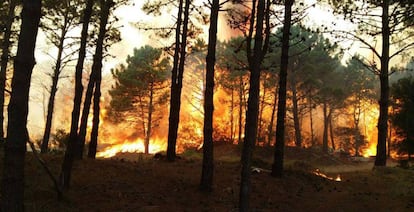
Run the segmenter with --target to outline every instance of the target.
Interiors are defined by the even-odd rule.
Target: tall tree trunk
[[[328,116],[329,122],[329,127],[330,133],[329,131],[330,137],[332,148],[334,150],[336,150],[336,147],[334,137],[333,123],[332,120],[332,112],[333,114],[332,110],[331,110]]]
[[[383,0],[382,3],[383,12],[382,10],[382,44],[381,65],[380,76],[379,74],[380,82],[380,99],[379,101],[380,111],[378,122],[378,135],[377,152],[375,162],[375,166],[386,166],[387,155],[386,148],[388,121],[389,92],[389,81],[388,74],[390,55],[389,56],[390,38],[389,15],[389,0]]]
[[[91,103],[92,95],[94,95],[94,99],[93,124],[91,132],[91,142],[96,143],[91,145],[97,145],[98,134],[99,124],[99,117],[100,109],[99,105],[101,93],[101,83],[103,51],[103,48],[107,30],[106,28],[108,21],[110,10],[114,3],[113,0],[100,0],[101,9],[100,14],[100,20],[99,31],[96,46],[95,54],[93,60],[91,75],[86,94],[85,99],[84,109],[82,115],[79,137],[80,149],[77,151],[80,157],[79,159],[82,159],[84,150],[86,132],[89,113]]]
[[[243,120],[244,97],[244,88],[243,77],[244,76],[240,75],[239,80],[240,80],[239,89],[239,105],[238,122],[238,144],[241,144],[242,142],[242,138],[243,130],[242,126]]]
[[[7,75],[7,69],[9,61],[10,55],[11,40],[12,30],[12,25],[14,21],[15,15],[16,0],[9,0],[9,3],[7,19],[4,28],[4,35],[2,43],[1,67],[0,72],[0,105],[1,103],[0,110],[0,141],[3,142],[4,140],[4,116],[5,94]]]
[[[208,50],[206,58],[206,81],[204,97],[204,122],[203,133],[204,137],[203,144],[203,155],[202,172],[200,184],[200,190],[209,192],[212,191],[214,168],[213,143],[213,117],[214,105],[213,101],[214,97],[214,79],[215,65],[216,57],[215,59],[216,51],[217,35],[218,15],[220,7],[220,3],[219,0],[213,0],[211,7],[210,22],[209,33]]]
[[[182,47],[180,36],[181,38],[182,16],[183,12],[184,0],[179,0],[177,20],[176,26],[175,39],[175,45],[173,61],[173,65],[171,77],[170,102],[169,121],[168,137],[167,146],[167,158],[171,161],[175,161],[176,151],[176,142],[178,129],[179,115],[178,109],[177,107],[180,97],[177,96],[177,90],[178,90],[177,86],[178,68],[180,60],[180,50]]]
[[[234,117],[234,112],[235,106],[234,99],[235,101],[234,94],[234,90],[232,86],[231,91],[231,97],[230,120],[231,130],[230,135],[230,139],[232,143],[234,143],[235,135]]]
[[[271,119],[268,128],[268,140],[267,145],[270,146],[274,136],[274,131],[273,129],[275,117],[276,111],[277,100],[278,86],[275,86],[274,97],[272,106]]]
[[[100,105],[101,89],[102,71],[101,73],[102,61],[102,53],[101,51],[99,63],[101,63],[100,68],[98,63],[97,67],[95,67],[100,69],[96,72],[95,85],[95,87],[93,99],[93,118],[92,123],[91,136],[89,145],[88,150],[88,158],[95,158],[97,150],[99,132],[100,118]],[[105,34],[106,32],[107,31],[103,32]],[[108,11],[109,13],[109,8]]]
[[[93,98],[95,84],[96,74],[92,67],[92,72],[90,73],[90,77],[86,91],[85,96],[80,123],[79,130],[78,138],[75,150],[74,151],[74,158],[77,159],[82,159],[83,156],[83,152],[86,138],[87,130],[88,118],[92,101],[92,96]]]
[[[46,123],[44,131],[43,139],[41,145],[41,153],[45,153],[48,151],[48,147],[51,129],[52,125],[54,108],[55,97],[57,92],[57,86],[59,74],[55,72],[52,78],[52,84],[50,92],[49,100],[47,110]]]
[[[295,132],[295,144],[297,147],[301,147],[302,143],[301,131],[300,124],[299,116],[298,101],[297,95],[296,82],[295,72],[296,71],[292,70],[292,81],[291,86],[292,96],[293,112],[293,116]]]
[[[256,6],[256,0],[252,0],[252,6],[250,30],[247,40],[247,51],[250,73],[249,86],[249,95],[247,105],[248,108],[246,113],[245,134],[242,152],[242,159],[241,157],[242,165],[239,199],[239,207],[240,211],[249,211],[249,203],[251,188],[251,163],[253,154],[253,150],[257,138],[258,120],[259,106],[260,82],[261,64],[267,49],[269,33],[269,13],[270,1],[258,0]],[[253,35],[253,28],[255,32],[254,43],[253,49],[251,49],[251,39]],[[266,23],[265,33],[263,33],[264,23]],[[256,22],[255,19],[255,13],[256,15]],[[265,41],[263,38],[265,36]]]
[[[41,15],[41,0],[24,0],[21,16],[21,25],[17,53],[14,63],[14,70],[12,82],[12,91],[10,101],[8,108],[8,118],[7,137],[4,150],[3,171],[1,195],[1,211],[24,211],[24,170],[26,147],[26,142],[28,141],[27,120],[30,83],[32,71],[35,64],[34,54],[38,29]]]
[[[323,131],[322,148],[323,152],[327,153],[328,151],[328,106],[326,102],[324,102],[323,105]]]
[[[274,158],[271,175],[275,177],[282,177],[284,169],[283,166],[284,155],[285,139],[285,124],[286,110],[287,76],[287,72],[289,60],[289,47],[290,33],[292,13],[292,7],[295,0],[286,0],[285,3],[284,19],[282,40],[282,44],[281,65],[279,77],[279,95],[277,117],[276,134],[276,138]]]
[[[183,4],[183,0],[180,0],[178,20],[177,19],[176,42],[176,51],[174,55],[174,67],[173,67],[170,103],[169,128],[168,135],[167,158],[168,161],[175,161],[176,155],[176,146],[180,114],[182,85],[184,70],[186,53],[187,37],[189,17],[189,12],[190,8],[191,0],[185,0],[184,11],[184,18],[181,26],[181,17]],[[181,43],[180,40],[180,29],[182,25]]]
[[[150,91],[149,108],[148,112],[147,127],[146,131],[147,130],[145,139],[144,143],[145,149],[145,154],[147,154],[149,153],[150,137],[151,137],[152,123],[153,105],[153,96],[154,88],[153,81],[150,86]]]
[[[55,99],[56,94],[58,89],[57,87],[61,70],[62,57],[63,53],[64,44],[66,33],[66,29],[62,29],[59,41],[58,48],[58,52],[56,62],[53,73],[52,80],[52,84],[50,92],[49,100],[48,104],[46,122],[43,138],[41,146],[41,153],[45,153],[48,151],[48,147],[51,130],[52,126],[54,109]],[[65,17],[65,25],[67,24],[67,20]]]
[[[87,124],[87,120],[89,113],[90,106],[93,93],[93,88],[95,87],[96,81],[99,77],[102,67],[103,45],[106,33],[106,27],[111,6],[113,5],[113,0],[100,0],[101,7],[100,16],[100,24],[98,38],[97,40],[95,54],[93,58],[93,62],[92,69],[85,98],[84,109],[83,111],[79,135],[80,149],[74,149],[74,153],[69,153],[73,156],[67,159],[73,159],[70,161],[65,161],[67,158],[65,156],[64,164],[66,166],[62,166],[62,171],[61,175],[62,185],[65,189],[69,188],[70,184],[71,174],[74,156],[80,156],[82,159],[83,152],[83,148],[82,141],[84,145],[85,140]]]
[[[315,139],[313,127],[313,115],[312,111],[313,109],[312,96],[311,92],[313,91],[309,91],[309,95],[308,99],[309,103],[309,117],[310,125],[311,141],[311,145],[314,146],[315,144]]]
[[[81,37],[78,59],[75,72],[75,90],[73,110],[72,109],[71,125],[68,144],[67,145],[62,165],[61,172],[60,183],[62,187],[69,187],[69,183],[64,182],[70,179],[70,177],[74,155],[74,152],[76,148],[78,137],[78,128],[80,113],[81,104],[83,92],[82,77],[84,63],[86,52],[86,47],[88,36],[88,30],[89,24],[91,17],[94,0],[88,0],[85,8],[83,14]]]
[[[263,129],[263,112],[265,108],[266,104],[265,100],[266,94],[266,90],[264,86],[263,85],[263,90],[261,98],[259,101],[259,112],[258,129],[258,142],[263,142],[263,144],[265,140],[264,137]],[[260,94],[259,97],[260,99]]]

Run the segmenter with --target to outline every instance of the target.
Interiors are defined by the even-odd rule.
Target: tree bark
[[[167,146],[167,159],[171,161],[175,161],[176,151],[176,142],[178,127],[179,114],[177,118],[177,90],[178,89],[176,84],[177,80],[178,73],[178,69],[180,58],[181,39],[180,39],[182,23],[183,4],[183,0],[179,0],[177,20],[176,24],[175,41],[175,46],[173,60],[173,65],[171,77],[170,105],[169,118],[169,126]]]
[[[206,81],[204,97],[204,122],[203,133],[204,137],[203,144],[203,155],[202,172],[200,184],[200,190],[205,191],[212,192],[213,177],[214,171],[213,140],[213,119],[214,105],[213,101],[214,97],[214,79],[215,65],[216,57],[215,59],[216,51],[217,35],[218,15],[220,7],[219,0],[213,0],[211,5],[210,24],[209,33],[208,50],[206,58]]]
[[[263,90],[261,98],[259,101],[259,112],[258,129],[258,137],[257,139],[260,145],[260,142],[265,143],[265,138],[263,131],[263,112],[265,108],[266,104],[266,99],[265,101],[266,93],[266,89],[263,85]],[[260,99],[260,94],[259,97]]]
[[[282,177],[284,169],[283,166],[284,155],[285,139],[285,120],[286,114],[287,72],[289,60],[289,47],[290,33],[292,13],[292,7],[295,0],[285,0],[284,22],[282,40],[282,44],[281,65],[279,77],[279,96],[277,116],[276,135],[276,142],[275,147],[274,158],[271,175],[274,177]]]
[[[92,99],[94,94],[94,90],[96,90],[96,81],[101,74],[102,68],[103,46],[106,33],[106,27],[109,15],[110,8],[114,2],[111,0],[100,0],[101,5],[100,20],[99,32],[97,41],[96,46],[95,54],[93,58],[92,70],[90,76],[90,80],[89,80],[86,92],[79,130],[78,140],[77,142],[79,146],[75,149],[75,159],[83,159],[83,153],[84,149],[87,130],[88,116],[89,116]]]
[[[92,9],[94,0],[88,0],[85,8],[83,14],[81,37],[78,59],[75,72],[75,88],[74,103],[72,113],[71,125],[68,144],[67,145],[62,165],[61,176],[61,181],[60,183],[63,188],[66,184],[65,181],[69,179],[73,161],[74,156],[74,152],[76,148],[78,137],[78,128],[81,106],[82,97],[83,93],[82,76],[84,63],[86,52],[86,47],[88,36],[88,28],[92,13]],[[69,187],[69,183],[65,186]]]
[[[0,112],[0,141],[3,142],[4,140],[4,116],[5,94],[7,75],[7,69],[9,61],[10,56],[10,52],[12,29],[12,25],[14,21],[15,15],[16,0],[9,0],[8,16],[4,27],[4,35],[2,43],[1,67],[0,72],[0,105],[1,103]]]
[[[261,64],[267,49],[268,41],[270,32],[269,29],[269,13],[270,1],[258,0],[256,6],[256,0],[253,0],[252,5],[250,31],[247,40],[247,51],[250,73],[249,86],[249,95],[247,105],[248,108],[246,114],[245,135],[242,152],[242,156],[241,160],[242,164],[239,200],[239,207],[240,211],[249,211],[249,202],[251,190],[251,163],[253,154],[253,150],[257,137],[259,105],[260,83]],[[253,35],[253,28],[255,31],[253,53],[250,44],[249,44]],[[266,23],[265,33],[263,33],[264,23]],[[262,39],[264,35],[266,39]]]
[[[101,53],[100,60],[99,60],[101,64],[99,69],[96,73],[97,74],[95,80],[95,87],[93,99],[93,116],[91,134],[91,138],[88,149],[88,158],[95,158],[97,150],[98,140],[99,131],[100,119],[100,106],[101,88],[101,84],[102,74],[101,70],[102,64],[102,51]],[[108,11],[109,13],[109,8]]]
[[[235,102],[233,101],[235,100],[234,95],[234,90],[232,86],[231,91],[231,98],[230,115],[230,123],[231,127],[230,134],[230,140],[233,144],[234,143],[235,135],[234,117]]]
[[[332,112],[333,114],[332,110],[331,110],[328,116],[329,122],[329,132],[330,136],[331,144],[333,150],[336,150],[336,147],[334,137],[335,139],[334,133],[332,119]]]
[[[323,105],[323,131],[322,148],[323,152],[326,153],[328,152],[328,119],[328,106],[326,102],[324,102]]]
[[[181,26],[181,19],[183,7],[183,0],[180,0],[180,5],[179,5],[176,34],[176,48],[174,56],[174,64],[172,74],[170,105],[169,126],[168,136],[167,157],[167,161],[175,161],[176,155],[176,146],[178,130],[180,114],[181,98],[182,85],[185,62],[186,53],[187,37],[189,17],[189,13],[191,0],[185,0],[184,11],[184,18]],[[182,35],[180,31],[182,25]],[[181,43],[180,40],[180,35],[181,35]]]
[[[152,122],[153,106],[154,86],[152,81],[150,87],[149,105],[147,124],[147,130],[144,143],[145,149],[145,154],[147,154],[149,153],[149,149],[152,126]]]
[[[277,100],[278,88],[279,87],[275,86],[274,97],[272,106],[271,119],[268,128],[268,140],[267,145],[270,146],[272,141],[273,141],[274,130],[273,129],[275,117],[276,111]]]
[[[54,109],[55,99],[56,94],[58,89],[57,87],[61,71],[61,67],[64,44],[66,33],[67,18],[65,16],[65,23],[63,28],[62,29],[59,41],[58,48],[58,53],[55,66],[53,73],[52,80],[52,84],[50,92],[49,100],[48,104],[46,122],[43,138],[41,146],[41,153],[45,153],[48,151],[48,147],[51,130],[52,126]]]
[[[386,148],[388,121],[389,92],[389,81],[388,74],[390,55],[389,50],[390,44],[390,38],[389,15],[389,0],[384,0],[382,3],[383,12],[382,10],[382,46],[381,63],[380,76],[379,74],[380,82],[380,99],[379,101],[380,111],[378,122],[378,135],[377,152],[375,162],[375,166],[386,166],[387,154]]]
[[[238,144],[241,144],[242,142],[243,128],[242,123],[243,125],[243,118],[244,94],[244,88],[243,77],[244,76],[240,75],[239,80],[240,80],[239,89],[239,105],[238,122]]]
[[[12,82],[12,91],[10,101],[8,108],[8,118],[7,137],[4,152],[4,159],[1,195],[1,211],[24,211],[24,165],[26,149],[26,142],[28,141],[27,120],[30,83],[32,71],[35,64],[34,54],[38,30],[41,14],[41,0],[24,0],[21,16],[21,25],[17,53],[14,63],[14,70]]]
[[[313,116],[312,112],[313,108],[312,97],[312,92],[310,89],[309,94],[308,100],[309,102],[309,119],[311,138],[311,145],[314,146],[315,146],[316,142],[315,144],[315,135],[313,131]]]
[[[113,5],[113,0],[100,0],[101,7],[100,16],[100,24],[98,38],[97,40],[95,54],[93,58],[93,62],[92,69],[87,91],[85,98],[84,109],[81,122],[79,137],[78,136],[79,141],[84,143],[86,134],[87,122],[91,101],[93,93],[93,89],[95,86],[95,93],[96,91],[96,82],[100,77],[102,66],[103,49],[103,45],[106,33],[106,27],[111,6]],[[71,171],[73,163],[73,157],[67,159],[72,159],[72,161],[65,162],[71,166],[64,167],[65,169],[62,168],[62,173],[61,177],[63,185],[65,189],[69,188],[70,184]],[[81,149],[74,149],[75,153],[79,154],[80,158],[82,158],[83,152],[83,146],[81,142]]]
[[[295,72],[296,71],[292,70],[292,80],[291,84],[292,95],[293,113],[294,124],[295,132],[295,144],[297,147],[301,147],[302,143],[301,130],[299,117],[298,100],[297,96],[296,81]]]

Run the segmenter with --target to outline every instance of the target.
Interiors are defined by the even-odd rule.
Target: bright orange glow
[[[363,157],[367,157],[374,156],[376,155],[377,137],[378,132],[377,127],[379,114],[379,110],[377,105],[370,104],[368,103],[363,103],[369,105],[367,106],[363,106],[368,109],[363,113],[361,114],[364,122],[364,128],[362,132],[366,137],[366,139],[368,143],[367,148],[363,149],[362,152]]]
[[[324,172],[323,174],[319,169],[317,169],[311,173],[315,174],[317,176],[330,180],[339,182],[342,181],[341,176],[338,174],[336,178],[331,177],[327,176]]]
[[[341,176],[340,177],[339,173],[335,179],[335,181],[339,182],[342,181]]]
[[[145,149],[144,143],[143,139],[137,138],[139,139],[137,139],[133,141],[125,141],[125,142],[112,145],[102,150],[97,153],[96,157],[107,158],[113,157],[114,156],[118,153],[143,153]],[[157,140],[153,141],[150,141],[149,149],[149,153],[152,154],[162,151],[166,150],[166,142]]]
[[[372,142],[370,143],[368,148],[364,150],[362,155],[367,158],[373,156],[377,155],[376,154],[376,146],[375,142]]]

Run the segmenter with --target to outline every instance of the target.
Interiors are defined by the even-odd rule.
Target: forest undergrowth
[[[43,169],[30,152],[26,155],[25,180],[25,203],[26,211],[192,211],[237,211],[240,179],[240,147],[236,145],[222,144],[215,147],[215,159],[214,190],[210,193],[199,192],[198,188],[201,172],[201,151],[191,150],[185,151],[175,163],[168,162],[161,157],[156,159],[151,155],[124,153],[110,159],[85,160],[75,162],[72,175],[73,179],[70,190],[64,194],[63,200],[58,201],[52,182]],[[251,206],[252,211],[405,211],[414,210],[414,169],[409,168],[405,169],[397,167],[392,163],[388,167],[372,169],[372,161],[354,162],[346,158],[342,158],[322,154],[315,150],[286,147],[286,171],[282,180],[271,177],[269,172],[272,158],[272,148],[255,148],[253,164],[256,169],[252,174],[252,183]],[[59,173],[63,155],[58,154],[41,155],[55,175]],[[315,173],[326,174],[326,178]],[[339,176],[341,181],[334,180]]]

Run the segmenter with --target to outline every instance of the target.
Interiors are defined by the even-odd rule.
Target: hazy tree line
[[[213,150],[216,130],[214,120],[214,91],[217,86],[224,89],[231,98],[226,100],[230,106],[229,140],[243,144],[239,207],[240,211],[249,211],[249,206],[251,163],[255,145],[274,145],[274,159],[271,176],[283,177],[284,148],[288,139],[300,147],[321,144],[323,152],[338,148],[335,133],[349,138],[347,143],[357,156],[364,143],[360,125],[365,102],[376,98],[375,89],[379,81],[379,96],[378,141],[375,166],[386,166],[386,158],[390,97],[389,76],[395,71],[411,67],[405,66],[390,68],[390,60],[397,57],[406,61],[414,45],[412,34],[414,19],[413,6],[408,0],[394,1],[329,1],[335,11],[359,26],[353,31],[306,29],[303,19],[308,8],[313,6],[300,1],[289,0],[276,2],[268,0],[238,1],[214,0],[204,5],[203,10],[191,0],[167,1],[148,1],[143,10],[150,14],[160,14],[164,7],[177,7],[174,27],[166,27],[157,32],[163,37],[175,36],[174,44],[162,50],[147,46],[135,50],[133,55],[128,57],[126,66],[122,65],[112,71],[116,82],[110,93],[113,99],[110,106],[114,114],[130,113],[142,126],[147,152],[152,129],[157,123],[157,108],[169,101],[169,122],[167,156],[169,161],[175,161],[184,72],[186,59],[191,52],[195,39],[200,31],[196,24],[209,24],[204,91],[203,153],[202,174],[199,188],[203,191],[212,191],[214,161]],[[42,152],[47,152],[58,80],[64,67],[72,60],[76,61],[74,97],[70,131],[63,160],[58,190],[64,191],[69,188],[72,168],[74,161],[83,157],[89,110],[93,107],[93,121],[88,152],[88,157],[95,158],[99,134],[102,61],[107,54],[107,48],[120,38],[112,11],[127,1],[98,0],[73,1],[69,0],[56,2],[25,0],[21,2],[10,0],[1,3],[2,38],[0,86],[3,91],[0,96],[4,105],[8,105],[7,133],[4,145],[4,166],[2,182],[2,211],[24,211],[24,160],[29,133],[26,126],[27,122],[30,82],[35,60],[34,56],[37,34],[40,27],[46,32],[48,41],[58,49],[50,76],[52,80],[45,130],[41,147]],[[412,78],[404,78],[392,87],[392,97],[395,101],[395,113],[391,117],[406,152],[412,154]],[[329,33],[334,39],[349,40],[360,43],[371,50],[374,60],[357,54],[343,64],[344,49],[319,32]],[[230,25],[243,35],[220,43],[217,39],[217,27],[218,13],[226,9]],[[82,84],[85,58],[89,55],[87,49],[93,49],[92,65],[86,90]],[[318,143],[314,131],[316,113],[322,113],[322,139]],[[353,124],[343,127],[334,123],[344,113]],[[81,35],[74,37],[67,34],[74,28],[82,28]],[[309,136],[304,136],[303,123],[309,123]],[[381,52],[377,51],[376,40],[381,40]],[[7,77],[12,75],[11,86],[7,88]],[[10,94],[9,103],[5,104],[6,94]],[[22,7],[20,16],[14,11]],[[216,72],[220,72],[219,78],[214,77]],[[383,11],[380,16],[375,11]],[[17,49],[15,57],[13,53],[13,49]]]

